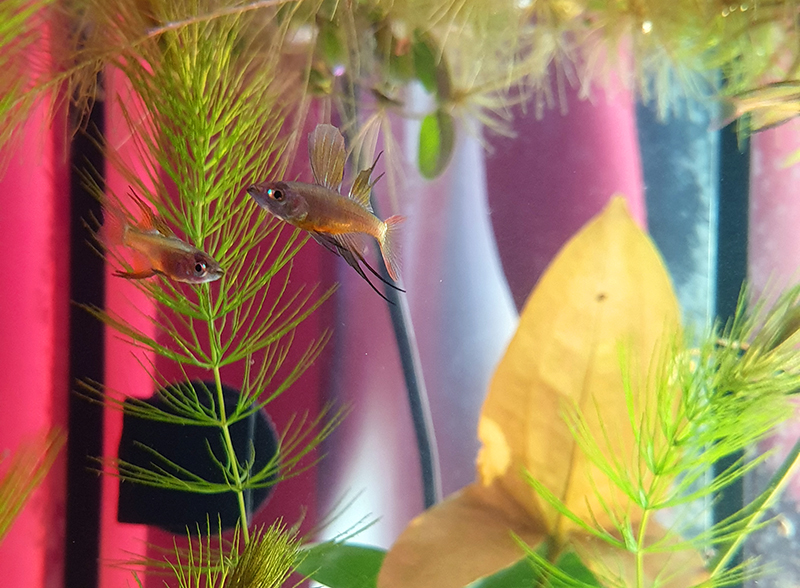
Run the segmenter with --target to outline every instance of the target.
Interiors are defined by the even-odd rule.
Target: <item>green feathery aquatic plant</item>
[[[261,469],[253,469],[253,454],[237,454],[229,432],[232,425],[259,411],[285,391],[317,357],[328,336],[311,343],[294,366],[284,366],[296,327],[332,293],[290,284],[292,259],[304,242],[296,232],[283,240],[276,225],[243,196],[243,187],[261,177],[284,170],[288,162],[282,153],[291,137],[282,127],[288,114],[284,105],[294,103],[296,86],[279,72],[278,49],[285,31],[277,21],[255,13],[237,13],[194,22],[191,16],[213,9],[215,2],[152,2],[144,12],[139,2],[95,2],[86,7],[97,35],[86,39],[86,51],[118,46],[119,54],[110,61],[107,76],[130,85],[135,99],[127,102],[107,92],[106,101],[119,104],[141,167],[136,169],[107,145],[108,160],[138,194],[181,236],[216,259],[225,270],[221,280],[192,287],[160,278],[132,282],[158,304],[155,336],[127,323],[123,318],[98,308],[87,309],[133,343],[182,366],[204,369],[213,383],[204,399],[189,385],[170,385],[150,366],[146,366],[167,409],[122,396],[91,381],[84,384],[87,394],[109,401],[135,417],[188,426],[217,427],[225,453],[211,456],[223,476],[223,482],[208,479],[155,453],[150,468],[117,460],[105,465],[125,481],[203,494],[231,492],[236,496],[244,545],[251,544],[245,495],[248,490],[262,488],[301,470],[310,451],[334,428],[340,414],[323,414],[307,422],[300,416],[282,436],[279,454]],[[228,413],[224,405],[221,369],[236,362],[244,362],[244,374],[235,408]],[[96,185],[95,190],[104,202],[125,202],[124,194],[106,194]],[[179,27],[162,26],[159,34],[147,34],[158,23],[182,22]],[[287,372],[277,379],[281,367]]]
[[[195,588],[202,585],[208,588],[277,588],[284,585],[289,576],[305,559],[296,530],[288,528],[279,520],[268,526],[262,526],[254,529],[248,542],[242,546],[242,536],[240,528],[236,527],[230,540],[225,539],[221,531],[213,533],[209,524],[206,532],[201,532],[198,526],[196,535],[187,532],[187,547],[178,547],[176,542],[170,560],[141,562],[145,564],[153,564],[175,578],[178,588]],[[143,586],[136,572],[134,577],[139,587]]]
[[[452,148],[455,118],[474,120],[497,132],[510,132],[511,107],[532,102],[539,116],[545,107],[566,106],[565,88],[574,85],[586,96],[591,85],[614,77],[635,88],[645,100],[655,100],[662,115],[684,94],[731,104],[731,119],[763,109],[779,109],[788,117],[797,111],[798,93],[742,107],[742,102],[772,83],[798,85],[800,52],[794,18],[798,0],[730,2],[707,2],[552,0],[525,2],[514,0],[443,0],[438,2],[366,0],[355,2],[268,0],[198,2],[175,10],[167,21],[159,2],[108,2],[98,15],[99,4],[83,0],[55,4],[50,0],[10,0],[1,4],[0,57],[0,145],[9,140],[31,106],[41,100],[54,107],[66,97],[76,105],[77,121],[93,103],[97,91],[96,74],[126,51],[136,51],[169,33],[230,17],[245,16],[267,28],[284,67],[281,74],[298,78],[305,89],[295,106],[301,120],[313,100],[329,104],[351,103],[355,99],[367,107],[360,120],[343,120],[350,136],[359,136],[367,147],[374,146],[378,132],[384,135],[388,162],[387,179],[394,208],[398,204],[400,159],[387,121],[390,114],[422,120],[419,168],[429,178],[445,168]],[[426,105],[410,103],[409,83],[417,81],[430,97]],[[128,30],[123,36],[108,16],[113,11]],[[720,73],[724,83],[720,91],[716,87]],[[44,24],[51,29],[44,44]],[[342,88],[342,73],[347,73],[347,86]]]
[[[0,477],[0,543],[3,540],[31,494],[42,481],[58,455],[65,441],[65,436],[59,429],[54,429],[41,437],[22,444],[12,456],[0,461],[0,468],[4,471]]]
[[[46,37],[45,28],[48,24],[48,10],[54,0],[41,0],[37,2],[31,2],[27,0],[10,0],[0,4],[0,71],[4,72],[0,78],[0,147],[10,140],[20,125],[26,120],[29,110],[36,99],[29,89],[44,80],[36,78],[48,69],[47,62],[50,58],[48,48],[42,47]]]
[[[800,338],[785,309],[796,310],[800,286],[784,293],[774,305],[748,304],[746,292],[740,298],[735,319],[702,337],[700,347],[687,349],[679,343],[668,346],[651,368],[645,382],[634,382],[625,367],[625,401],[635,445],[631,461],[620,459],[613,449],[615,431],[597,427],[592,415],[571,406],[564,416],[581,451],[612,485],[628,499],[633,510],[619,517],[619,504],[607,502],[598,494],[600,509],[592,518],[581,517],[531,474],[527,477],[530,484],[549,505],[588,535],[614,549],[632,554],[635,569],[628,578],[613,570],[613,561],[609,561],[591,586],[646,586],[671,585],[668,575],[658,583],[658,567],[670,554],[696,552],[714,554],[707,562],[708,579],[696,579],[692,586],[728,586],[775,571],[752,558],[732,567],[731,563],[749,535],[768,524],[767,513],[800,465],[800,442],[791,450],[767,487],[733,516],[699,530],[696,517],[725,488],[742,478],[769,457],[769,452],[756,455],[749,451],[794,414],[788,399],[800,389],[800,355],[795,351]],[[544,554],[526,546],[533,568],[545,578],[555,578],[553,586],[580,586]],[[712,479],[708,476],[714,464],[727,455],[748,452],[746,456]],[[673,521],[667,533],[657,531],[663,515],[671,512]],[[584,539],[583,553],[602,550]],[[623,366],[631,359],[623,357]]]

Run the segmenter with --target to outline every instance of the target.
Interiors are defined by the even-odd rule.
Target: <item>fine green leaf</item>
[[[440,109],[434,113],[426,116],[421,125],[419,141],[418,163],[421,174],[428,179],[433,179],[439,176],[447,166],[453,154],[455,142],[455,127],[453,117]]]
[[[380,549],[347,543],[325,542],[309,548],[304,552],[304,557],[297,568],[298,572],[318,582],[331,588],[375,588],[378,574],[386,552]]]
[[[540,578],[540,574],[535,570],[526,557],[517,562],[495,573],[470,583],[466,588],[507,588],[513,586],[533,586],[535,581]]]
[[[537,550],[528,549],[529,558],[526,562],[534,571],[536,579],[542,576],[545,580],[540,580],[538,585],[543,585],[549,588],[599,588],[603,586],[581,560],[575,552],[569,551],[562,554],[555,563],[551,562]]]
[[[327,65],[332,68],[345,62],[347,57],[345,45],[341,39],[342,29],[338,27],[331,21],[320,19],[319,25],[318,42],[319,49]]]
[[[417,38],[413,43],[412,50],[415,73],[418,80],[429,94],[436,94],[437,90],[437,75],[436,71],[437,67],[437,55],[430,42],[428,37]]]
[[[436,41],[429,35],[423,34],[417,36],[412,46],[413,63],[416,76],[427,92],[435,96],[439,104],[444,104],[452,98],[453,90],[448,67],[444,52],[438,47]]]
[[[794,476],[800,463],[800,441],[797,441],[770,481],[766,489],[743,509],[745,528],[738,530],[726,538],[718,550],[717,554],[710,563],[710,568],[715,572],[722,571],[739,550],[744,540],[756,527],[768,508],[775,503],[785,487]]]
[[[595,586],[600,587],[601,585],[595,576],[583,562],[577,554],[572,551],[568,551],[560,556],[557,562],[557,567],[566,574],[575,580],[582,583],[587,586]]]
[[[65,441],[65,436],[60,430],[56,429],[46,434],[43,438],[24,443],[17,450],[7,461],[0,459],[0,469],[4,470],[0,478],[0,541],[2,541],[32,493],[42,481],[52,465]]]

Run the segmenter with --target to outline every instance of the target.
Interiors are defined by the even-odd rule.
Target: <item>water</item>
[[[664,97],[681,89],[673,75],[631,81],[627,59],[662,58],[663,26],[674,17],[683,58],[695,68],[707,43],[742,49],[725,23],[749,23],[749,3],[710,13],[702,36],[687,7],[649,14],[584,14],[581,4],[516,2],[439,12],[397,2],[384,13],[357,2],[345,27],[326,6],[295,13],[284,43],[275,51],[275,14],[211,1],[198,18],[196,7],[155,2],[147,14],[135,2],[114,16],[97,10],[79,40],[90,51],[122,38],[115,67],[106,64],[87,134],[66,132],[75,115],[42,102],[24,111],[17,142],[7,142],[0,188],[0,251],[6,252],[6,278],[0,282],[0,451],[15,454],[50,430],[67,434],[66,446],[0,545],[0,585],[40,588],[136,586],[129,559],[136,559],[143,587],[163,586],[163,577],[142,573],[141,557],[162,561],[221,525],[229,541],[236,521],[246,516],[253,537],[260,525],[277,525],[266,551],[285,556],[274,570],[277,583],[293,569],[333,588],[453,587],[502,571],[496,585],[527,585],[563,573],[591,585],[691,586],[741,560],[737,544],[715,540],[708,530],[761,495],[794,447],[793,419],[759,436],[794,408],[782,398],[797,391],[794,302],[768,326],[780,332],[762,347],[752,332],[703,338],[714,321],[733,317],[743,280],[770,303],[795,282],[800,259],[797,165],[785,165],[800,139],[796,120],[741,141],[731,127],[715,131],[719,101],[684,98],[663,118],[663,102],[643,104],[634,86]],[[344,195],[358,171],[382,150],[373,197],[377,217],[403,214],[401,292],[387,305],[344,260],[283,224],[262,235],[268,219],[245,194],[249,183],[269,179],[312,181],[306,141],[317,122],[338,125],[354,153],[345,168]],[[86,225],[102,217],[102,193],[128,203],[133,190],[182,238],[218,257],[227,275],[211,285],[186,286],[164,275],[132,282],[113,275],[123,260],[101,261]],[[746,585],[778,587],[797,585],[796,534],[800,485],[788,478],[742,552],[778,564]],[[796,33],[773,7],[758,12],[774,26],[723,65],[731,83],[746,85],[778,71],[768,54]],[[61,71],[61,55],[82,61],[53,40],[75,32],[47,19],[30,24],[39,42],[13,54],[8,71],[40,71],[28,63],[45,55],[43,71]],[[634,43],[615,62],[582,27],[613,37],[609,22],[633,22]],[[718,493],[708,490],[729,464],[770,452],[753,470]],[[528,86],[501,99],[485,88],[523,83],[518,70],[507,66],[521,42]],[[691,434],[675,442],[669,415],[687,415],[690,391],[701,417],[679,421]],[[679,460],[660,486],[651,484],[661,450]],[[385,275],[371,237],[361,259]],[[616,72],[580,85],[581,66]],[[304,563],[294,559],[293,532],[309,554]],[[125,242],[118,245],[126,262],[141,263]],[[102,178],[92,194],[87,159]],[[223,563],[242,574],[236,548]],[[282,438],[281,464],[273,462],[276,434]],[[675,351],[678,323],[689,333]],[[577,45],[587,52],[571,66]]]

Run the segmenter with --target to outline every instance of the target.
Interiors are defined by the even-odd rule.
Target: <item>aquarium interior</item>
[[[795,530],[800,518],[794,395],[800,386],[797,327],[800,205],[797,200],[800,97],[796,2],[691,2],[453,1],[7,0],[0,5],[0,247],[8,259],[0,288],[0,422],[0,585],[25,587],[290,586],[305,583],[339,588],[560,586],[569,587],[796,586],[800,578]],[[339,239],[336,218],[374,213],[376,227],[398,214],[399,279],[393,281],[381,256],[385,228]],[[289,182],[312,216],[282,216],[247,194],[259,182]],[[190,259],[188,278],[168,261]],[[221,274],[194,265],[200,252]]]

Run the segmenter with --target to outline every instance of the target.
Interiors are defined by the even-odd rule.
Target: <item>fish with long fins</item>
[[[214,281],[222,277],[223,271],[218,262],[211,256],[177,237],[165,222],[153,212],[149,206],[136,194],[130,195],[142,213],[142,220],[137,223],[129,222],[120,205],[115,205],[108,201],[103,203],[103,224],[97,234],[98,239],[106,250],[114,250],[120,247],[127,249],[132,255],[131,271],[114,271],[115,276],[130,279],[144,279],[157,275],[161,275],[172,280],[192,284],[199,284]]]
[[[345,260],[382,298],[387,299],[370,281],[359,264],[363,263],[372,274],[394,289],[404,291],[384,278],[364,260],[362,237],[369,236],[378,242],[387,271],[393,282],[398,280],[397,228],[406,219],[398,214],[381,221],[374,213],[370,201],[371,189],[381,176],[371,182],[371,175],[378,160],[357,175],[347,196],[343,196],[340,191],[343,179],[346,154],[344,138],[337,128],[328,124],[319,124],[309,136],[309,155],[314,183],[287,181],[266,181],[251,185],[246,191],[257,204],[281,220],[306,231],[319,243]]]

